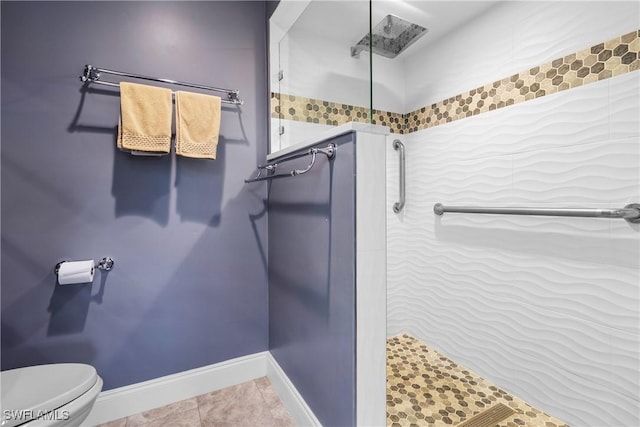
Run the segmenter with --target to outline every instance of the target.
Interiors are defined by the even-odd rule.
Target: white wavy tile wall
[[[404,213],[393,215],[391,206],[398,193],[397,155],[388,143],[388,335],[409,332],[516,395],[575,426],[640,426],[639,376],[640,320],[640,227],[621,220],[457,214],[433,215],[433,203],[486,205],[618,207],[640,199],[640,71],[400,137],[407,147],[407,202]]]
[[[586,2],[576,1],[569,2],[549,1],[528,1],[508,4],[505,8],[505,14],[512,16],[513,34],[513,49],[512,64],[514,72],[554,59],[637,29],[640,4],[636,1],[590,1]]]
[[[413,55],[404,62],[405,82],[405,112],[412,111],[477,87],[536,66],[637,29],[640,13],[640,3],[636,1],[501,1],[484,13],[467,22],[458,29],[429,46],[428,50]]]

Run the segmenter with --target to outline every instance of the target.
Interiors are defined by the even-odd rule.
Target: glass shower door
[[[271,153],[309,139],[330,129],[353,121],[371,123],[372,87],[371,81],[372,69],[368,51],[352,57],[351,50],[370,30],[369,2],[357,1],[310,1],[291,26],[274,35],[274,17],[271,21],[273,42],[271,46]]]

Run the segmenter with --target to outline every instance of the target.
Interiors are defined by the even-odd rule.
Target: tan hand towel
[[[182,91],[177,91],[175,95],[176,107],[176,154],[189,157],[215,159],[219,136],[221,105],[221,97]]]
[[[121,106],[117,143],[118,148],[124,151],[128,151],[150,153],[170,153],[171,143],[172,101],[172,93],[170,89],[125,82],[120,82]]]

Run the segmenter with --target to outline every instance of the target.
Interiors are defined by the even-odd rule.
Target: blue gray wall
[[[265,186],[244,186],[243,179],[251,175],[257,161],[263,161],[267,146],[268,94],[266,74],[266,23],[264,2],[1,2],[2,83],[2,163],[1,167],[2,227],[2,369],[45,363],[78,362],[93,364],[105,381],[106,390],[268,349]],[[159,159],[133,157],[115,149],[115,131],[119,109],[119,95],[110,88],[98,85],[84,91],[78,79],[85,64],[224,87],[239,88],[245,103],[240,111],[224,107],[217,161],[177,158],[173,155]],[[93,285],[55,286],[54,265],[61,260],[98,259],[106,255],[116,258],[115,268],[107,274],[97,274]]]
[[[269,295],[270,351],[322,424],[328,426],[355,426],[355,160],[354,156],[355,134],[350,133],[333,140],[338,146],[336,159],[328,163],[324,156],[319,157],[316,165],[309,173],[290,179],[279,179],[271,182],[269,192]],[[292,162],[282,163],[282,169],[303,168],[309,163],[309,156]]]

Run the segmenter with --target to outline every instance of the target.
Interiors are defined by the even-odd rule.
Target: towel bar
[[[282,158],[277,162],[257,166],[258,172],[255,177],[244,181],[246,183],[283,178],[288,177],[292,177],[304,174],[311,170],[315,164],[317,154],[322,154],[326,156],[329,161],[335,158],[337,148],[335,144],[331,143],[323,148],[311,148],[301,153],[295,154]],[[262,176],[262,171],[274,172],[280,163],[307,156],[312,155],[311,161],[307,167],[303,169],[296,169],[287,173],[279,174],[275,174]]]
[[[102,74],[109,74],[146,80],[166,83],[175,85],[195,88],[218,92],[222,92],[227,94],[227,99],[222,99],[222,102],[238,105],[245,103],[239,97],[239,90],[228,89],[177,81],[169,79],[152,77],[137,74],[99,68],[91,65],[85,65],[83,74],[79,77],[82,82],[87,84],[91,83],[115,87],[119,87],[119,83],[104,81],[100,80]]]

